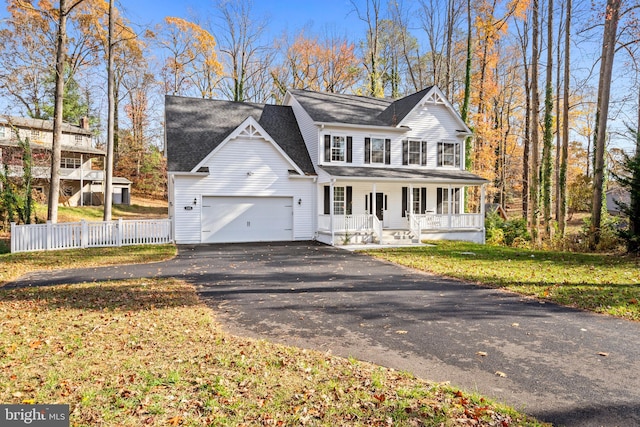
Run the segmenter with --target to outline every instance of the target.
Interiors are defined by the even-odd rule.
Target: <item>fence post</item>
[[[81,221],[81,247],[84,249],[88,247],[89,245],[89,236],[88,223],[83,218]]]
[[[16,251],[17,241],[16,243],[17,238],[15,228],[16,224],[15,222],[11,222],[11,243],[10,241],[11,249],[10,247],[11,253],[14,253]]]
[[[122,246],[122,241],[123,223],[123,219],[121,218],[118,219],[117,228],[117,245],[118,247]]]
[[[46,245],[45,249],[49,251],[52,245],[52,233],[53,225],[52,223],[49,219],[46,224]]]

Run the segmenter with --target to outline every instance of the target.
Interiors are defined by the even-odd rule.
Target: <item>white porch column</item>
[[[485,226],[484,217],[485,219],[485,188],[486,184],[482,184],[481,189],[480,213],[480,220],[482,232],[482,241],[484,245],[486,243]]]
[[[407,209],[410,214],[414,214],[415,213],[413,210],[414,203],[413,198],[413,187],[412,183],[410,183],[408,189],[409,194],[408,195],[408,205]]]
[[[80,170],[80,206],[84,206],[83,201],[83,195],[84,179],[83,181],[84,174],[83,163],[84,161],[83,154],[80,154],[81,161]]]
[[[451,229],[452,223],[452,209],[453,205],[452,196],[452,187],[450,183],[448,186],[448,228]]]
[[[371,211],[374,216],[375,216],[377,211],[377,207],[376,198],[377,200],[376,193],[377,189],[376,188],[376,183],[373,183],[372,190],[371,203]]]
[[[334,193],[335,179],[331,179],[330,184],[330,195],[329,200],[330,206],[330,227],[331,239],[331,243],[332,247],[335,243],[334,242],[334,237],[335,233],[334,228]]]

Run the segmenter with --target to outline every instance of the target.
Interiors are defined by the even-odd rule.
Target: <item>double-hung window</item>
[[[73,169],[77,169],[81,167],[81,159],[79,158],[61,158],[60,168],[64,168]]]
[[[1,125],[0,126],[0,138],[4,139],[5,138],[7,137],[6,127]]]
[[[352,136],[332,135],[327,135],[324,136],[324,162],[343,162],[352,163]]]
[[[333,204],[333,211],[334,215],[352,215],[352,197],[353,192],[351,186],[335,186],[333,189],[333,200],[331,200],[330,194],[330,186],[324,186],[324,214],[329,216],[331,204]]]
[[[427,141],[423,140],[403,140],[403,165],[413,165],[426,166],[427,154]]]
[[[454,167],[458,168],[461,166],[460,153],[460,144],[457,142],[448,141],[438,142],[438,167]]]
[[[437,214],[450,214],[448,213],[456,214],[460,214],[460,188],[437,188]],[[451,190],[451,193],[448,191]],[[448,208],[451,206],[451,209]]]
[[[405,217],[407,212],[415,214],[426,214],[427,196],[427,187],[416,187],[412,189],[408,187],[402,187],[402,217]]]
[[[390,164],[391,156],[390,158],[391,143],[391,139],[365,137],[365,146],[364,150],[365,154],[364,164]]]

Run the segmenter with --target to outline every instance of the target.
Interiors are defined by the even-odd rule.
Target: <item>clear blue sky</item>
[[[339,34],[349,35],[351,39],[358,39],[362,37],[363,24],[352,11],[353,7],[350,0],[253,0],[253,10],[254,16],[267,18],[269,24],[268,31],[270,36],[279,37],[284,30],[295,32],[306,26],[311,25],[314,31],[321,32],[327,27]],[[160,22],[165,16],[174,16],[192,20],[194,16],[199,20],[206,20],[215,17],[215,0],[188,0],[184,1],[174,0],[120,0],[121,7],[125,8],[130,20],[141,24],[154,24]],[[356,0],[356,4],[366,5],[366,0]]]

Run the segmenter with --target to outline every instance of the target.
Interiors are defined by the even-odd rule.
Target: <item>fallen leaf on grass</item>
[[[475,353],[477,354],[475,355],[483,356],[481,357],[485,357],[489,354],[483,351],[479,351]]]
[[[398,330],[394,332],[397,334],[406,334],[409,332],[405,330]]]
[[[507,377],[507,374],[501,371],[496,371],[495,374],[496,375],[500,377]]]
[[[605,357],[609,356],[609,353],[603,352],[598,352],[597,354],[601,356]]]
[[[176,416],[174,417],[169,419],[168,422],[169,425],[176,426],[181,424],[183,419],[182,418],[181,416]]]

